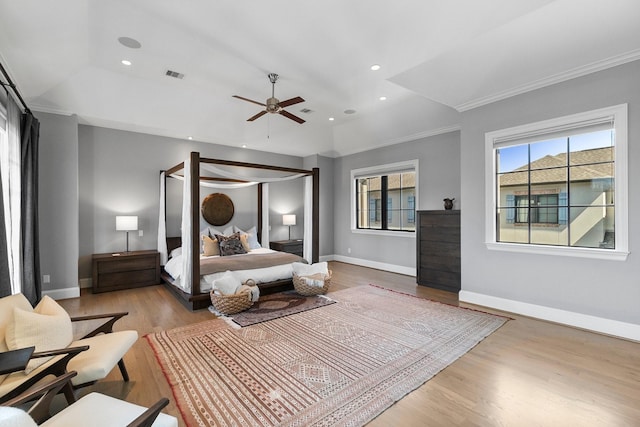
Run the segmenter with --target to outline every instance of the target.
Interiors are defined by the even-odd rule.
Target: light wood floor
[[[511,314],[513,319],[417,390],[409,394],[370,423],[372,427],[397,426],[640,426],[640,344]],[[210,319],[212,315],[207,310],[188,312],[162,285],[100,294],[83,293],[81,298],[59,301],[73,315],[129,310],[129,315],[116,324],[116,329],[136,329],[141,337],[124,358],[132,381],[124,383],[117,368],[104,380],[80,391],[79,395],[97,391],[132,402],[148,406],[164,395],[173,401],[164,411],[181,419],[169,387],[144,336],[149,333]],[[333,270],[332,291],[372,283],[384,287],[459,306],[457,295],[415,285],[415,278],[332,261],[329,267]]]

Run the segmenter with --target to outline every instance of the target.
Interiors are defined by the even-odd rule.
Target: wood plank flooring
[[[407,426],[640,426],[640,344],[520,316],[506,314],[513,319],[435,377],[405,397],[370,423],[369,427]],[[116,324],[116,329],[136,329],[141,337],[124,358],[132,381],[124,384],[117,367],[106,379],[80,391],[79,396],[95,390],[147,407],[164,395],[172,401],[164,411],[181,419],[170,389],[144,336],[149,333],[210,319],[212,315],[207,310],[188,312],[162,285],[143,288],[96,294],[84,291],[80,298],[59,301],[73,315],[129,310],[129,315]],[[506,313],[458,303],[457,295],[416,285],[414,277],[402,275],[331,261],[333,291],[350,287],[371,284],[447,303],[502,314]],[[90,328],[77,329],[77,335]]]

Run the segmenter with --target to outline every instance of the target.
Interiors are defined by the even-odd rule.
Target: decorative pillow
[[[19,308],[14,308],[14,317],[7,327],[6,336],[7,346],[12,350],[33,346],[37,352],[66,348],[73,341],[73,332],[70,318],[64,309],[48,296],[44,296],[32,312],[26,311]],[[38,358],[29,362],[25,370],[26,375],[51,358]]]
[[[218,240],[207,236],[202,236],[204,250],[203,255],[207,256],[211,256],[220,255],[220,252]]]
[[[213,237],[212,238],[217,234],[224,234],[224,233],[215,228],[209,227],[208,226],[209,237]]]
[[[208,236],[208,237],[212,237],[213,236],[210,232],[210,231],[209,227],[205,227],[204,229],[200,230],[199,235],[200,233],[200,239],[202,242],[203,237]],[[200,253],[202,254],[204,251],[204,249],[203,245],[200,245]]]
[[[251,248],[248,242],[248,235],[246,234],[240,234],[240,239],[244,249],[245,249],[246,252],[250,252],[251,250]]]
[[[174,258],[180,256],[182,253],[182,248],[180,247],[173,249],[169,255],[169,258]]]
[[[250,249],[256,249],[261,248],[261,246],[257,238],[257,231],[255,226],[252,227],[245,232],[239,228],[234,226],[234,232],[238,232],[242,235],[247,235],[248,239],[248,242]]]
[[[218,240],[220,248],[220,256],[226,256],[238,254],[244,254],[247,252],[244,248],[240,239],[239,233],[233,233],[231,236],[216,235],[216,239]]]
[[[327,262],[321,262],[309,265],[309,264],[302,263],[298,262],[294,262],[292,265],[293,271],[296,275],[301,276],[310,276],[319,273],[324,274],[328,274],[328,266]]]

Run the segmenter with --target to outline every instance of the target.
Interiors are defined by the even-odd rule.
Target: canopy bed
[[[318,262],[319,255],[319,168],[308,170],[225,160],[201,158],[199,152],[192,152],[187,160],[160,173],[160,198],[158,244],[163,269],[162,280],[183,305],[192,310],[206,308],[210,303],[209,291],[213,280],[228,270],[232,270],[240,276],[256,280],[262,293],[276,292],[292,286],[291,273],[281,267],[303,260],[295,255],[280,253],[269,249],[269,184],[292,179],[304,179],[304,259],[310,263]],[[227,189],[257,185],[257,215],[255,227],[244,231],[233,225],[226,228],[247,239],[252,250],[242,255],[208,257],[200,255],[203,242],[200,226],[200,186]],[[183,181],[181,237],[166,237],[166,181],[167,177]],[[207,196],[203,202],[202,215],[210,225],[219,226],[226,225],[233,215],[233,203],[225,194],[216,193]],[[211,237],[215,234],[225,238],[218,228],[209,228]]]

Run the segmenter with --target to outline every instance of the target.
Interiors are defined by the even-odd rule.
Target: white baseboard
[[[69,288],[49,290],[45,290],[41,293],[50,297],[55,300],[74,298],[80,297],[80,287],[75,287],[73,288]]]
[[[459,292],[459,301],[496,309],[504,311],[562,324],[635,341],[640,341],[640,325],[634,324],[553,308],[506,299],[463,290]]]
[[[381,270],[411,276],[416,276],[416,269],[412,267],[401,266],[373,261],[337,255],[332,255],[330,256],[324,256],[319,258],[322,260],[331,261],[332,260]]]
[[[79,280],[79,284],[81,289],[86,288],[91,288],[92,286],[92,278],[82,278]]]

